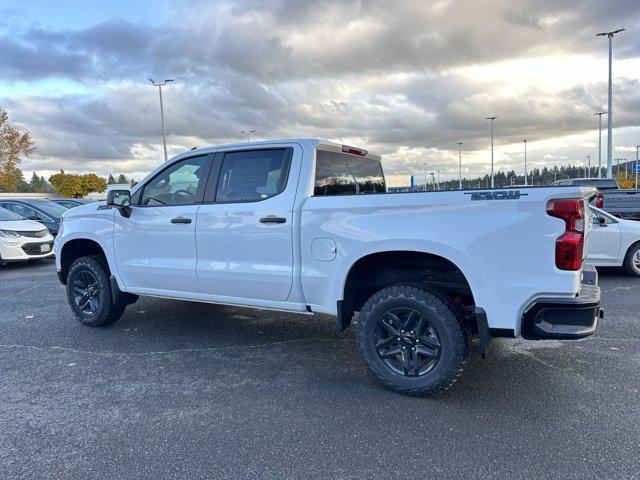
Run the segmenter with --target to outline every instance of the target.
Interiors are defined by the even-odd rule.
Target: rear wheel
[[[457,378],[463,370],[466,345],[465,338],[454,308],[446,298],[431,290],[416,285],[398,285],[385,288],[373,295],[364,305],[358,318],[357,337],[359,348],[368,365],[385,386],[401,393],[417,396],[431,396],[447,389]]]
[[[630,247],[626,254],[623,266],[624,269],[627,274],[640,277],[640,241]]]
[[[71,265],[67,278],[67,294],[69,303],[73,312],[81,323],[91,326],[103,326],[113,323],[123,315],[125,309],[125,305],[113,304],[112,299],[108,268],[102,258],[94,256],[77,258]]]

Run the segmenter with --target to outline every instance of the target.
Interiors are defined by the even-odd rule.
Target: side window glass
[[[144,188],[141,204],[150,206],[169,205],[183,205],[195,203],[198,187],[204,173],[206,160],[205,156],[186,159],[173,165],[159,174],[148,183]]]
[[[216,196],[216,201],[227,202],[260,201],[277,195],[283,191],[286,185],[290,154],[290,149],[274,149],[272,150],[258,150],[239,152],[234,152],[225,154],[218,184]]]
[[[25,218],[32,217],[30,218],[41,217],[36,211],[28,207],[21,204],[12,203],[7,204],[7,209]]]
[[[385,183],[382,168],[379,161],[342,153],[318,150],[316,154],[316,171],[314,189],[314,196],[347,195],[381,193],[385,193]]]

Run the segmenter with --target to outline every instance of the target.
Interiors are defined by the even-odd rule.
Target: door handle
[[[174,224],[188,224],[192,222],[192,220],[191,218],[181,217],[176,217],[171,219],[171,223]]]
[[[276,223],[281,224],[286,222],[286,218],[282,217],[271,216],[267,216],[267,217],[260,218],[260,223]]]

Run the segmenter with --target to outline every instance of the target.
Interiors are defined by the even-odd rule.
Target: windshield
[[[36,202],[32,202],[33,206],[56,218],[61,218],[63,213],[68,209],[53,202],[47,201],[38,201]]]
[[[3,208],[0,208],[0,221],[12,221],[25,220],[20,216],[10,211]]]

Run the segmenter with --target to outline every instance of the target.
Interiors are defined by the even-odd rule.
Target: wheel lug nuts
[[[405,333],[404,330],[401,330],[401,333]]]
[[[414,331],[411,331],[410,334],[413,335],[414,333]]]

